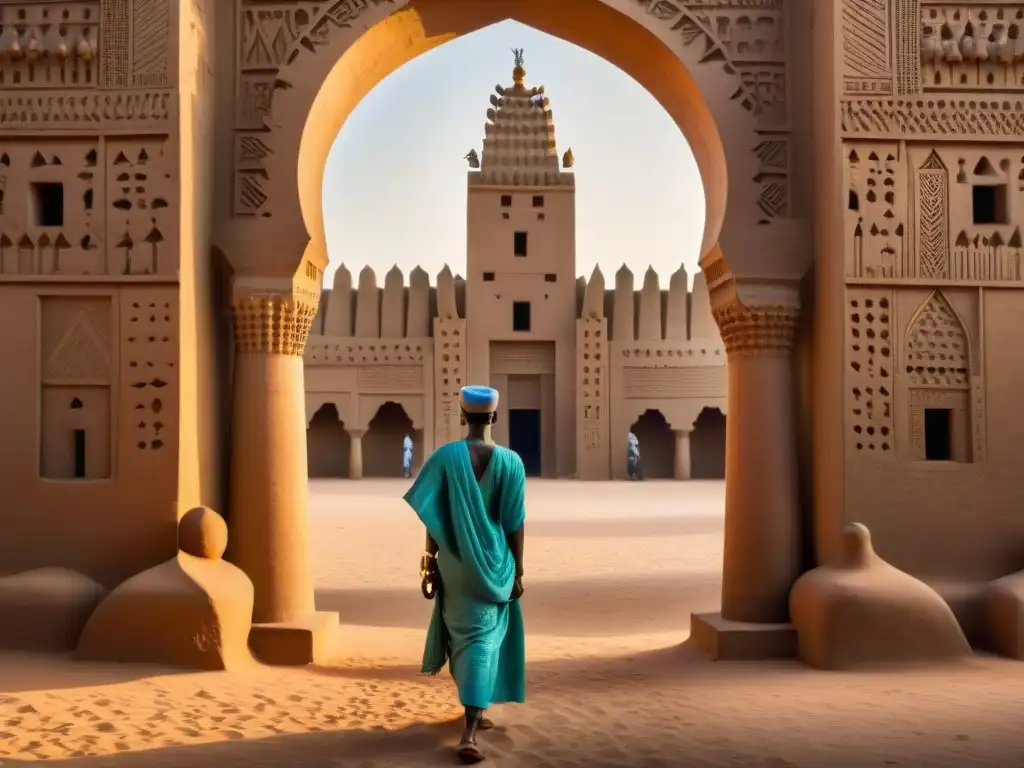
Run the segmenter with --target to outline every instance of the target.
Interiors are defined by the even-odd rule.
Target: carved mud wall
[[[915,573],[938,578],[992,578],[1021,567],[1012,554],[1024,531],[999,513],[998,505],[1024,502],[1024,491],[1012,476],[1022,418],[1018,394],[1007,378],[1024,364],[1019,346],[992,343],[1024,308],[1021,225],[1024,221],[1024,153],[1020,148],[1024,46],[1019,42],[1024,3],[952,3],[929,0],[844,0],[842,12],[843,92],[840,104],[844,170],[844,251],[846,280],[845,405],[846,518],[867,523],[889,560]],[[936,534],[920,538],[925,525]]]
[[[790,99],[787,91],[785,21],[783,0],[635,0],[645,7],[647,13],[670,27],[672,33],[680,38],[685,49],[695,49],[700,66],[722,66],[735,76],[735,90],[731,96],[755,117],[763,141],[750,148],[755,157],[753,181],[760,187],[758,202],[761,215],[760,224],[767,224],[774,218],[788,218],[791,214],[790,171],[790,134],[791,130]]]
[[[616,273],[616,288],[606,292],[604,277],[597,268],[586,286],[581,317],[577,322],[577,404],[582,432],[577,438],[577,465],[580,479],[624,478],[625,474],[625,438],[631,427],[648,411],[659,411],[671,430],[690,433],[704,408],[716,408],[726,413],[725,350],[712,316],[706,283],[701,275],[694,280],[693,293],[688,292],[687,275],[682,268],[672,276],[668,292],[661,291],[657,274],[648,269],[640,291],[633,291],[633,273],[624,266]]]
[[[317,434],[310,433],[311,466],[339,467],[330,457],[348,449],[343,443],[353,433],[368,434],[363,447],[365,467],[400,466],[402,434],[396,431],[390,437],[378,439],[371,433],[377,417],[385,417],[398,406],[412,424],[417,460],[436,442],[438,429],[459,439],[458,389],[462,386],[462,343],[466,323],[457,316],[454,278],[447,269],[438,276],[438,289],[432,292],[427,274],[418,268],[410,272],[410,285],[406,288],[403,273],[395,267],[386,274],[384,288],[378,288],[375,274],[368,267],[359,274],[359,288],[353,292],[351,273],[342,265],[335,273],[332,290],[324,290],[305,352],[307,421]],[[314,419],[325,405],[335,407],[342,430],[337,423],[314,424]],[[444,309],[446,317],[432,317],[431,304]]]
[[[325,289],[305,352],[307,420],[310,424],[311,466],[340,468],[336,457],[345,451],[343,432],[364,434],[388,402],[400,405],[418,431],[417,460],[441,444],[462,438],[458,394],[466,382],[465,330],[472,318],[461,318],[456,298],[458,282],[447,268],[438,275],[435,289],[420,268],[413,270],[407,288],[400,270],[392,268],[380,289],[372,270],[363,269],[355,290],[350,272],[342,265],[335,273],[332,290]],[[599,269],[583,284],[585,294],[577,327],[576,367],[579,432],[575,441],[579,478],[607,480],[618,463],[612,460],[624,452],[625,432],[648,410],[660,411],[673,429],[691,432],[703,408],[725,409],[725,355],[702,276],[694,280],[694,293],[688,292],[686,272],[681,269],[672,278],[670,291],[661,292],[655,273],[647,271],[644,291],[616,296],[607,290]],[[491,344],[491,374],[502,379],[518,374],[553,375],[552,349]],[[646,317],[647,335],[639,340],[632,327],[618,341],[607,332],[617,311],[622,318],[628,311],[632,325]],[[332,405],[344,429],[325,417]],[[631,284],[632,272],[620,270],[618,278]],[[389,445],[390,462],[400,454]],[[617,429],[623,439],[611,439]],[[496,439],[507,434],[499,428]]]
[[[0,523],[10,534],[0,542],[0,558],[6,571],[55,564],[81,570],[109,584],[171,556],[175,541],[166,528],[174,522],[178,440],[179,271],[178,146],[174,91],[177,68],[175,8],[166,0],[71,0],[64,2],[17,2],[0,4],[0,296],[4,321],[20,331],[6,336],[0,350],[11,369],[24,372],[0,386],[0,410],[10,443],[0,484],[7,512],[18,519]]]

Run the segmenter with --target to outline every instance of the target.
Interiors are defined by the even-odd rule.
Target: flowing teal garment
[[[467,443],[460,441],[442,446],[429,457],[405,499],[418,515],[437,545],[441,587],[430,622],[421,671],[437,675],[447,660],[463,706],[486,708],[492,704],[525,701],[525,634],[520,602],[510,600],[515,578],[515,561],[506,537],[525,523],[525,471],[521,460],[513,451],[496,445],[479,483],[474,474]]]

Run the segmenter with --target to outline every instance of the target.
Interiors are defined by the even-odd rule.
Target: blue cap
[[[460,392],[460,406],[467,413],[491,413],[497,411],[499,400],[499,394],[497,390],[486,386],[464,386]]]

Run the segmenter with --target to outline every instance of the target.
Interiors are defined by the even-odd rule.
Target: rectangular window
[[[40,227],[58,227],[63,226],[64,210],[64,194],[63,183],[33,183],[31,188],[32,192],[32,202],[35,224]]]
[[[972,189],[973,220],[975,224],[983,225],[988,224],[1004,224],[1008,223],[1007,198],[1007,185],[976,185]]]
[[[545,273],[545,282],[553,283],[557,282],[557,274],[553,273]]]
[[[929,461],[952,461],[952,410],[947,408],[925,408],[924,416],[925,459]]]
[[[514,256],[523,258],[527,256],[527,248],[528,232],[514,232]]]
[[[495,280],[495,272],[483,272],[483,281],[490,282]]]
[[[530,302],[513,302],[513,331],[531,331],[531,306]]]
[[[501,195],[501,207],[511,207],[512,203],[512,195]]]
[[[545,203],[545,199],[543,195],[535,195],[532,199],[532,204],[534,208],[540,208],[544,207]]]
[[[74,478],[81,479],[86,477],[86,434],[84,429],[75,429],[74,434]]]

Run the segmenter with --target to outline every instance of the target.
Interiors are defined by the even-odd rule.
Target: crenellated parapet
[[[342,264],[335,273],[332,289],[325,289],[321,297],[319,312],[313,324],[311,343],[317,345],[316,336],[365,340],[376,339],[413,339],[430,337],[433,331],[432,323],[435,317],[450,319],[459,316],[458,299],[461,279],[446,267],[438,274],[436,287],[432,288],[427,273],[419,267],[412,270],[406,287],[403,272],[395,265],[386,275],[383,287],[379,287],[375,272],[369,266],[360,271],[357,288],[353,288],[352,274]]]
[[[577,472],[580,479],[603,479],[624,474],[624,463],[615,459],[631,426],[646,410],[659,410],[684,446],[700,412],[706,407],[726,409],[725,347],[711,310],[711,302],[703,273],[695,276],[693,292],[687,290],[687,273],[682,267],[671,276],[668,291],[662,291],[657,273],[650,267],[645,273],[640,291],[636,291],[633,272],[625,265],[616,272],[614,289],[606,292],[604,276],[597,267],[585,285],[577,327],[577,418],[582,427],[577,443]]]
[[[606,292],[604,277],[598,266],[583,287],[584,298],[580,318],[605,318],[611,330],[611,339],[618,343],[667,341],[684,343],[690,341],[721,342],[721,336],[713,316],[706,279],[702,272],[695,275],[692,292],[687,289],[688,275],[682,266],[671,276],[668,291],[661,290],[658,275],[651,267],[646,271],[641,290],[636,292],[633,272],[624,265],[616,272],[614,289]]]

